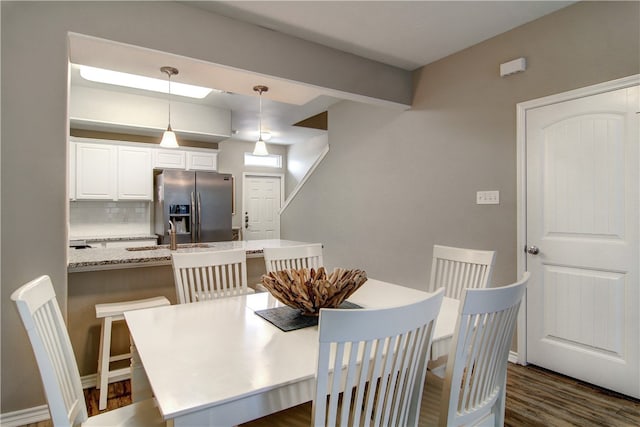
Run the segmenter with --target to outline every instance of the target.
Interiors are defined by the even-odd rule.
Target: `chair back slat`
[[[440,420],[440,426],[455,426],[475,424],[481,421],[485,424],[491,416],[496,426],[502,425],[504,418],[504,402],[508,356],[521,301],[524,294],[529,275],[525,273],[520,281],[508,286],[488,289],[468,289],[463,292],[458,319],[447,366],[443,388],[442,405]]]
[[[319,352],[316,376],[316,389],[313,404],[313,425],[339,426],[398,426],[417,425],[428,357],[435,323],[445,291],[441,289],[431,297],[405,306],[382,309],[359,309],[355,310],[321,309],[319,323]]]
[[[491,280],[495,257],[495,252],[434,245],[429,291],[433,291],[441,287],[445,287],[445,296],[459,300],[463,291],[468,288],[476,289],[487,287]]]
[[[178,303],[190,303],[224,297],[247,294],[254,291],[247,286],[246,253],[244,249],[239,250],[172,253],[172,262]]]
[[[319,267],[323,266],[323,255],[322,244],[316,243],[317,244],[302,245],[289,247],[273,248],[263,248],[265,262],[266,273],[288,269],[300,269],[304,268],[309,269],[313,268],[317,270]]]
[[[78,424],[87,420],[88,416],[79,373],[70,340],[55,294],[50,278],[46,276],[42,276],[22,286],[11,295],[11,299],[15,302],[32,346],[45,391],[53,424],[57,426],[70,426]]]

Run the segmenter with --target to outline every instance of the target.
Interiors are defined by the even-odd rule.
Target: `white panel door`
[[[532,273],[527,292],[527,362],[638,398],[640,394],[640,371],[639,348],[640,335],[639,248],[639,129],[637,113],[640,109],[637,86],[527,110],[526,119],[527,193],[527,269]]]
[[[261,176],[246,176],[244,182],[244,205],[245,210],[243,227],[244,231],[244,240],[273,239],[280,239],[280,217],[279,212],[281,205],[281,180],[279,177]]]

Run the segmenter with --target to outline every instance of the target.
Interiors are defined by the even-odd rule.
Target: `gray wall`
[[[243,194],[243,172],[250,172],[272,174],[285,174],[287,166],[287,145],[267,144],[267,149],[270,154],[276,154],[282,156],[282,168],[270,168],[244,165],[244,152],[252,153],[256,143],[230,139],[218,143],[219,152],[218,157],[219,172],[233,174],[235,181],[235,199],[236,209],[232,221],[233,227],[242,227],[244,217],[241,211],[243,202],[242,198]]]
[[[239,68],[394,102],[411,102],[410,74],[405,71],[212,14],[175,2],[17,2],[1,1],[1,109],[2,113],[1,146],[1,265],[1,414],[44,404],[45,400],[32,352],[14,306],[8,297],[20,285],[42,274],[51,275],[63,312],[67,304],[66,248],[68,207],[66,177],[67,163],[68,45],[67,34],[71,31]]]
[[[283,239],[324,242],[326,264],[364,268],[370,276],[422,289],[428,284],[433,244],[438,244],[497,250],[494,284],[506,284],[516,279],[516,103],[638,73],[640,69],[639,2],[582,2],[501,35],[415,71],[414,103],[410,111],[398,112],[344,101],[330,109],[329,143],[332,149],[282,216]],[[523,56],[527,58],[527,71],[504,78],[499,77],[499,64]],[[500,190],[500,205],[475,205],[476,190]]]
[[[328,136],[326,133],[311,138],[303,142],[289,146],[287,157],[287,170],[285,188],[287,198],[297,187],[326,148],[328,144]]]

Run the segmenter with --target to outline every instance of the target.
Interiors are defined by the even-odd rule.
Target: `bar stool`
[[[102,320],[96,388],[100,390],[99,399],[99,410],[105,409],[107,400],[109,379],[126,374],[130,374],[130,368],[125,368],[110,370],[110,363],[131,358],[131,352],[111,356],[111,345],[112,323],[116,321],[125,321],[124,312],[129,311],[156,307],[170,305],[169,299],[162,297],[154,297],[152,298],[131,301],[97,304],[95,305],[96,317]]]

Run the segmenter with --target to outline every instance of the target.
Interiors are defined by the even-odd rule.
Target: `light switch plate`
[[[477,191],[477,195],[476,204],[499,204],[499,190],[493,190],[491,191]]]

